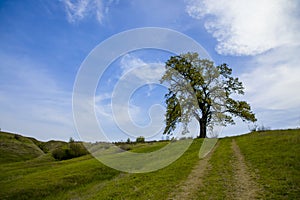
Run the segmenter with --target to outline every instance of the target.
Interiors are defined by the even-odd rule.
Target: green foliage
[[[52,152],[52,156],[57,160],[64,160],[69,159],[71,158],[69,154],[69,149],[67,148],[58,148],[56,149]]]
[[[62,146],[56,149],[52,152],[52,156],[57,160],[65,160],[74,158],[79,157],[85,155],[89,153],[81,142],[76,142],[73,140],[71,141],[70,139],[70,143],[68,145]]]
[[[144,143],[145,142],[145,138],[142,136],[140,136],[136,138],[136,142],[139,143]]]
[[[206,59],[200,59],[197,53],[189,53],[178,56],[172,56],[166,63],[166,71],[161,79],[161,83],[165,82],[169,84],[168,92],[165,96],[166,100],[167,108],[165,116],[166,120],[166,126],[163,134],[171,134],[171,132],[175,130],[177,124],[181,122],[184,126],[184,131],[187,132],[187,125],[193,116],[198,120],[200,127],[200,137],[206,137],[206,130],[208,126],[212,127],[216,124],[220,125],[233,124],[233,117],[239,117],[244,121],[256,121],[255,115],[251,110],[250,106],[247,102],[235,100],[231,98],[231,94],[244,94],[242,82],[240,82],[238,78],[232,77],[232,70],[225,64],[216,67],[213,62]]]
[[[76,141],[71,137],[70,136],[69,143],[74,143]]]

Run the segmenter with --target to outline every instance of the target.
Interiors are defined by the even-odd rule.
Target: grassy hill
[[[0,199],[185,199],[248,199],[300,199],[300,129],[297,130],[285,130],[258,132],[236,137],[220,139],[214,151],[206,158],[199,160],[199,149],[203,141],[202,139],[196,139],[182,157],[167,167],[151,173],[131,174],[120,172],[104,165],[90,155],[63,161],[56,161],[50,158],[50,153],[46,154],[38,147],[38,143],[27,138],[15,139],[13,134],[1,133],[1,149],[0,154],[1,158],[0,169]],[[150,152],[163,147],[167,141],[145,144],[131,144],[125,147],[135,152]],[[17,144],[19,148],[11,148],[10,144]],[[51,149],[54,144],[49,143],[47,148]],[[5,150],[6,146],[14,151]]]
[[[6,163],[10,162],[23,161],[35,158],[40,156],[44,154],[44,152],[38,147],[34,141],[38,142],[35,139],[21,136],[21,135],[4,132],[0,132],[0,163]]]
[[[18,134],[5,132],[0,131],[0,164],[3,163],[17,162],[29,160],[36,158],[45,157],[49,158],[50,157],[49,153],[52,153],[54,150],[65,147],[69,144],[63,141],[55,141],[53,140],[46,142],[39,141],[34,138],[30,137],[26,137]]]
[[[279,130],[275,131],[261,132],[236,138],[237,142],[241,149],[249,166],[258,174],[258,182],[263,186],[264,192],[264,198],[273,199],[300,199],[300,129],[297,130]]]

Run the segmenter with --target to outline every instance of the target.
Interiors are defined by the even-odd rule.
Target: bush
[[[67,146],[61,147],[60,147],[56,149],[52,152],[52,156],[57,160],[64,160],[71,159],[73,158],[82,156],[88,154],[89,152],[87,151],[82,143],[71,141]]]
[[[80,157],[80,156],[88,154],[88,152],[85,148],[82,143],[78,143],[74,142],[69,144],[70,151],[70,155],[74,157]]]
[[[14,137],[16,140],[20,140],[21,138],[21,136],[17,134],[15,134]]]
[[[69,149],[63,148],[61,147],[56,149],[52,152],[52,156],[57,160],[63,160],[70,159],[69,153]]]
[[[136,138],[136,142],[139,143],[144,143],[145,142],[145,138],[142,136],[140,136]]]

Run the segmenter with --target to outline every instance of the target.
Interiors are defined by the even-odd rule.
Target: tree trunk
[[[200,127],[200,131],[199,138],[206,138],[206,131],[207,121],[203,119],[200,119],[199,123]]]

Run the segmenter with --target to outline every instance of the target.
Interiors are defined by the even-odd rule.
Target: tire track
[[[234,199],[241,200],[248,200],[257,199],[259,194],[261,190],[258,185],[254,180],[252,177],[254,176],[254,172],[250,173],[250,172],[245,162],[244,156],[242,154],[235,140],[233,138],[232,143],[232,149],[237,160],[233,167],[234,167],[235,173],[234,177],[235,181],[235,186],[233,193]]]
[[[204,176],[207,175],[210,166],[208,162],[210,159],[214,151],[218,146],[218,142],[216,145],[204,158],[200,159],[189,175],[186,180],[185,180],[181,183],[175,188],[174,189],[173,193],[170,194],[168,200],[172,200],[197,199],[197,193],[203,186],[203,181],[202,181]]]

